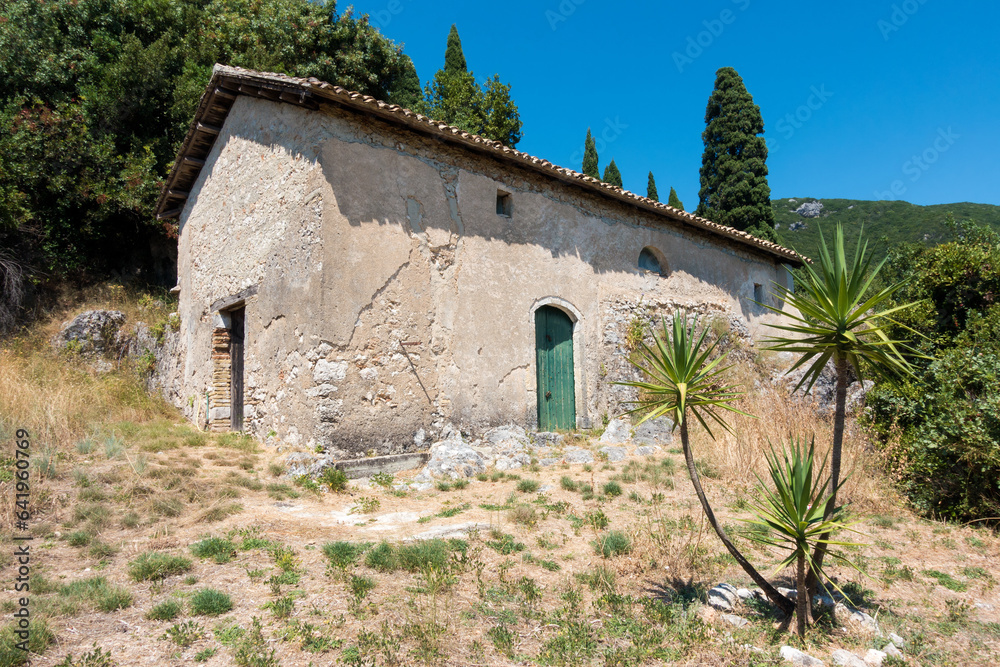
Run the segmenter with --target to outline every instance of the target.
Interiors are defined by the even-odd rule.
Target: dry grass
[[[138,378],[126,366],[101,376],[47,348],[55,323],[14,340],[0,355],[0,407],[7,427],[28,425],[36,444],[53,448],[53,473],[34,477],[32,531],[37,549],[32,605],[59,640],[31,664],[56,665],[69,653],[80,657],[96,642],[120,664],[185,664],[214,651],[208,665],[221,665],[266,646],[281,666],[317,664],[540,665],[778,664],[777,646],[788,641],[764,608],[743,606],[737,611],[752,622],[742,630],[729,627],[703,604],[705,589],[719,582],[749,583],[705,523],[678,452],[609,465],[548,467],[517,477],[485,475],[461,488],[398,495],[376,486],[349,489],[350,495],[310,492],[278,477],[281,455],[240,438],[199,433],[162,402],[145,396]],[[990,665],[999,649],[1000,539],[990,532],[918,520],[902,507],[857,428],[850,428],[845,449],[845,471],[853,471],[846,495],[862,519],[863,546],[850,552],[866,575],[840,567],[831,572],[883,626],[909,640],[907,665]],[[831,420],[767,383],[739,406],[762,419],[735,418],[736,435],[694,433],[695,456],[715,472],[703,480],[717,513],[740,547],[770,576],[778,555],[744,538],[745,499],[763,468],[767,440],[781,444],[790,432],[829,442]],[[396,545],[424,530],[469,522],[481,524],[442,566],[383,571],[367,565],[363,552],[384,540]],[[209,587],[232,597],[233,609],[217,618],[196,617],[206,633],[187,648],[157,637],[192,619],[191,596]],[[857,629],[823,625],[812,629],[803,648],[826,661],[834,647],[862,653],[879,642]],[[191,570],[137,582],[129,565],[150,552],[191,561]],[[96,611],[65,593],[85,589],[97,577],[133,604],[113,611]],[[594,545],[611,530],[625,533],[631,552],[598,557]],[[190,547],[211,538],[227,538],[234,549],[218,558],[196,558]],[[331,567],[323,545],[347,541],[358,556]],[[0,512],[8,523],[13,495],[9,482],[0,482]],[[0,580],[11,582],[16,565],[8,553],[0,557]],[[169,602],[178,607],[178,617],[158,621],[153,609]],[[758,371],[745,364],[738,378],[752,387]],[[573,435],[573,446],[598,447],[587,435]],[[350,513],[360,498],[370,499],[368,514]],[[613,479],[622,488],[619,497],[601,493]],[[261,619],[260,641],[252,642],[255,619]],[[95,436],[92,448],[76,446],[87,435]],[[527,478],[550,488],[540,495]],[[788,584],[785,572],[770,578]]]

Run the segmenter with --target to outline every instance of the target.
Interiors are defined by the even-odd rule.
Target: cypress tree
[[[653,173],[650,171],[648,175],[647,190],[647,198],[659,202],[658,194]]]
[[[604,175],[602,180],[606,183],[622,188],[623,188],[623,181],[619,170],[614,160],[612,160],[605,170]]]
[[[697,214],[710,220],[774,240],[774,220],[770,200],[766,161],[768,151],[763,137],[764,125],[760,111],[735,69],[726,67],[717,70],[714,90],[709,99],[705,116],[706,128],[702,135],[705,147],[700,175],[701,186]]]
[[[668,201],[668,205],[679,210],[684,210],[684,206],[673,187],[671,187],[669,196]]]
[[[425,86],[424,99],[418,110],[433,118],[513,147],[520,141],[522,126],[517,106],[510,95],[510,86],[501,82],[498,75],[491,76],[481,87],[476,81],[474,73],[468,70],[457,29],[453,24],[448,37],[444,67],[436,72],[433,80]]]
[[[592,136],[590,128],[588,128],[585,143],[585,150],[583,159],[582,172],[586,175],[596,179],[600,180],[599,159],[596,147],[595,141]]]
[[[448,74],[468,73],[467,63],[462,49],[461,40],[455,24],[452,24],[447,41],[444,71]]]
[[[408,55],[402,54],[402,72],[396,85],[390,96],[389,101],[408,109],[420,111],[423,100],[423,96],[419,76],[411,59]]]

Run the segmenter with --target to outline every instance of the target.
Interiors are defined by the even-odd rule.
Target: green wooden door
[[[536,356],[539,429],[543,431],[558,429],[575,429],[576,425],[573,350],[573,323],[565,313],[555,307],[543,306],[535,312],[536,334]]]

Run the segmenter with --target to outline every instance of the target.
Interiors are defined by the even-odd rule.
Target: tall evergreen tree
[[[604,182],[618,187],[623,189],[623,183],[621,174],[614,160],[612,160],[606,168],[604,172],[603,180]]]
[[[701,186],[697,214],[713,221],[769,239],[774,240],[774,220],[770,200],[766,161],[768,151],[763,137],[764,125],[760,111],[735,69],[726,66],[717,71],[714,89],[709,99],[705,116],[706,128],[702,135],[705,147],[700,175]]]
[[[467,64],[462,47],[460,37],[456,25],[452,24],[447,41],[444,70],[447,75],[464,74],[468,72]]]
[[[684,210],[684,206],[682,202],[679,198],[674,188],[671,187],[669,196],[667,205],[679,210]]]
[[[653,173],[650,171],[648,175],[647,190],[647,198],[659,202],[658,194]]]
[[[435,74],[433,81],[426,86],[421,110],[434,118],[472,133],[478,134],[512,147],[520,141],[522,125],[517,107],[510,95],[510,85],[501,82],[498,75],[489,78],[482,87],[477,84],[474,73],[468,70],[457,28],[453,24],[447,42],[444,67]]]
[[[600,180],[599,159],[597,151],[595,141],[592,136],[590,128],[588,128],[585,143],[585,148],[583,160],[582,171],[587,176]]]
[[[423,96],[419,77],[412,61],[408,55],[401,54],[402,64],[402,71],[396,85],[390,95],[389,101],[411,110],[420,110],[423,100]]]

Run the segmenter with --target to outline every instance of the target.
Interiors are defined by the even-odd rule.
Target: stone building
[[[304,446],[322,445],[341,458],[421,449],[449,423],[471,432],[506,422],[543,430],[595,426],[619,409],[620,395],[610,383],[629,372],[621,348],[633,323],[680,308],[724,318],[752,333],[771,316],[753,302],[766,299],[771,283],[790,284],[789,268],[801,264],[793,252],[405,110],[323,82],[217,66],[157,206],[159,219],[177,219],[180,327],[176,371],[167,381],[167,393],[191,418],[220,430],[238,429]]]

